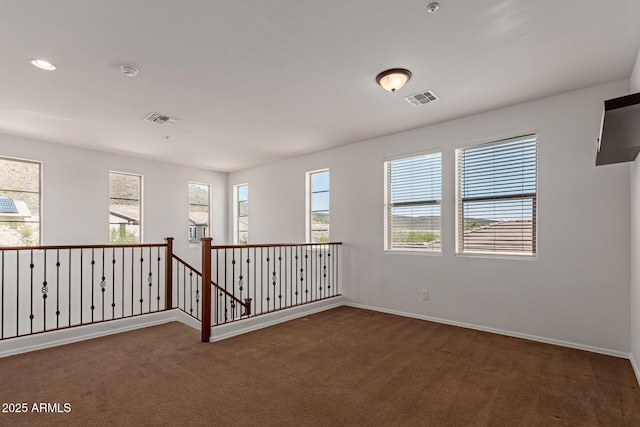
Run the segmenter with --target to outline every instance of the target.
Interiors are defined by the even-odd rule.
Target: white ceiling
[[[442,121],[582,87],[629,77],[640,45],[640,0],[440,0],[441,8],[436,14],[426,13],[427,0],[245,0],[223,1],[201,0],[0,0],[0,133],[14,135],[225,171],[230,171]],[[375,84],[375,76],[384,69],[399,67],[409,68],[414,77],[397,93],[386,92]],[[402,98],[430,88],[441,98],[438,102],[415,108]],[[183,120],[172,127],[142,121],[150,111],[171,115]],[[27,62],[33,58],[46,58],[59,67],[54,73],[36,69]],[[141,71],[135,79],[123,75],[118,66],[129,63]]]

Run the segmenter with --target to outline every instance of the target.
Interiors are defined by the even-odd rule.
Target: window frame
[[[234,219],[233,223],[234,227],[233,234],[233,245],[240,245],[249,244],[249,226],[248,222],[249,216],[249,184],[245,182],[246,183],[237,184],[233,186],[233,213]],[[240,200],[240,190],[243,186],[247,188],[247,215],[245,216],[247,219],[247,243],[240,243],[240,210],[239,206]]]
[[[306,182],[305,213],[306,211],[305,220],[305,238],[307,243],[327,243],[325,242],[313,242],[313,235],[313,213],[316,212],[325,212],[323,211],[313,211],[313,194],[324,192],[328,193],[328,205],[327,214],[329,218],[329,229],[327,232],[329,236],[329,242],[331,241],[330,232],[330,219],[331,205],[330,201],[331,189],[331,177],[329,168],[315,170],[306,172]],[[328,185],[328,189],[325,191],[318,191],[314,193],[313,188],[313,175],[320,174],[323,173],[328,173],[329,180]]]
[[[518,259],[527,260],[537,260],[539,249],[538,214],[538,199],[539,195],[538,180],[538,150],[539,136],[536,130],[498,139],[493,139],[475,144],[462,146],[455,149],[454,157],[455,161],[455,228],[456,232],[455,241],[455,255],[461,257]],[[534,138],[534,148],[535,176],[533,180],[535,191],[523,193],[516,195],[473,197],[468,201],[531,199],[532,206],[531,213],[532,240],[531,242],[532,252],[480,251],[465,251],[463,247],[464,231],[464,200],[461,195],[462,189],[462,176],[460,155],[464,150],[503,145],[520,141],[524,142]]]
[[[412,254],[434,256],[441,256],[443,253],[443,217],[442,212],[444,195],[443,190],[443,150],[439,148],[434,149],[410,153],[384,158],[383,166],[384,210],[384,252],[391,254]],[[391,167],[393,162],[412,159],[424,158],[439,155],[440,165],[440,186],[439,191],[440,195],[440,199],[429,199],[397,203],[395,204],[391,202],[392,195],[391,190]],[[418,247],[393,247],[392,227],[390,223],[391,219],[391,213],[394,205],[403,206],[427,206],[438,205],[440,208],[440,222],[439,232],[440,250],[435,250]]]
[[[201,239],[205,237],[212,237],[208,235],[210,229],[212,217],[211,206],[211,184],[193,181],[188,181],[188,216],[187,220],[188,228],[188,241],[190,245],[201,245]],[[207,220],[206,224],[203,228],[202,236],[198,236],[198,224],[192,226],[189,222],[191,219],[189,216],[191,212],[191,206],[195,204],[191,204],[191,185],[204,186],[207,188]],[[196,205],[200,207],[205,205]],[[192,229],[193,231],[193,238],[192,235]]]
[[[15,247],[26,247],[41,246],[43,243],[43,196],[42,198],[43,190],[43,163],[42,161],[27,159],[4,156],[0,156],[0,160],[3,160],[11,162],[33,164],[38,166],[38,191],[36,192],[32,191],[12,190],[0,188],[0,191],[35,194],[38,194],[38,219],[37,223],[38,231],[38,238],[34,245],[19,245]],[[12,221],[0,221],[0,223],[8,223]]]
[[[117,171],[112,170],[109,171],[108,192],[108,212],[109,218],[111,215],[111,175],[114,174],[138,177],[140,182],[139,199],[139,218],[138,222],[139,232],[139,239],[138,243],[133,244],[144,244],[144,231],[143,227],[144,221],[144,179],[143,175],[134,173]],[[108,225],[108,232],[107,239],[110,244],[118,244],[111,242],[111,223],[109,220]]]

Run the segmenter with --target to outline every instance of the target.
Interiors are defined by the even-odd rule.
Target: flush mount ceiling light
[[[49,61],[42,59],[32,59],[31,58],[30,63],[36,67],[44,70],[51,71],[56,70],[56,66],[49,62]]]
[[[384,71],[377,75],[376,80],[377,83],[386,90],[393,92],[399,89],[411,78],[412,74],[409,70],[405,69],[397,68],[395,69],[391,69]]]

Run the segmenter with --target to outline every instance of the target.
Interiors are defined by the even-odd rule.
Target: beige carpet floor
[[[0,413],[0,426],[454,426],[640,426],[640,390],[628,360],[476,331],[358,309],[341,307],[217,343],[199,343],[199,332],[181,324],[174,323],[0,359],[0,403],[27,403],[28,413]],[[33,404],[59,404],[62,412],[68,402],[70,413],[32,412]]]

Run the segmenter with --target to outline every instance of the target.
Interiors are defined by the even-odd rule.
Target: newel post
[[[202,308],[202,326],[201,342],[209,342],[211,334],[211,252],[212,237],[206,237],[201,239],[202,257]]]
[[[172,298],[173,292],[172,288],[173,268],[172,270],[173,262],[173,242],[174,238],[170,237],[165,238],[166,243],[165,260],[165,309],[168,310],[173,308]]]

